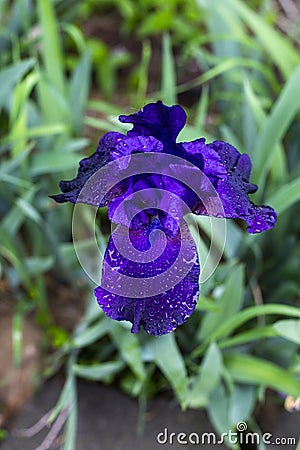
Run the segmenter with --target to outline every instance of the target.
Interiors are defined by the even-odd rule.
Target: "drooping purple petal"
[[[111,154],[120,143],[120,142],[127,137],[117,132],[109,132],[100,139],[96,152],[88,158],[85,158],[80,161],[77,175],[75,179],[68,181],[61,181],[59,185],[62,192],[61,194],[51,196],[56,202],[61,203],[69,201],[76,204],[80,192],[85,184],[95,172],[108,163]],[[105,205],[106,199],[102,199],[101,203],[90,196],[87,199],[84,195],[80,197],[82,202],[100,207]]]
[[[246,230],[250,233],[258,233],[274,227],[277,217],[275,212],[270,206],[257,206],[249,199],[248,194],[254,193],[258,187],[250,182],[250,177],[252,165],[248,154],[240,154],[234,147],[227,143],[222,141],[215,141],[209,144],[205,144],[205,140],[201,139],[192,142],[184,143],[183,146],[189,152],[195,155],[202,154],[204,161],[204,166],[203,170],[214,186],[219,196],[224,208],[224,216],[227,218],[237,218],[245,220],[248,226]],[[207,215],[207,212],[200,201],[194,211],[197,214]]]
[[[120,293],[112,293],[110,288],[118,283],[118,273],[130,277],[142,278],[146,281],[151,280],[157,275],[164,272],[175,263],[181,243],[179,239],[167,238],[167,242],[164,252],[156,260],[145,263],[130,260],[120,254],[112,238],[110,238],[104,259],[108,266],[103,270],[101,285],[94,290],[99,304],[108,317],[119,321],[124,320],[132,322],[132,333],[138,332],[141,326],[151,335],[162,335],[170,332],[183,323],[193,312],[198,299],[199,289],[198,283],[200,270],[197,254],[195,248],[193,256],[189,262],[190,266],[185,276],[180,278],[180,271],[176,271],[179,281],[174,280],[173,287],[162,291],[157,295],[151,295],[151,289],[143,293],[142,298],[125,296]],[[147,250],[150,244],[149,239],[151,229],[161,228],[160,220],[155,219],[152,224],[133,232],[131,238],[134,245],[141,251]],[[157,240],[153,239],[151,245],[161,247],[160,236],[159,234]]]
[[[173,331],[180,325],[186,321],[193,312],[198,301],[199,289],[198,281],[199,275],[199,265],[195,264],[188,275],[173,288],[159,295],[138,299],[134,299],[114,294],[107,291],[100,286],[95,289],[95,294],[99,305],[108,317],[120,321],[128,321],[132,323],[132,332],[137,333],[142,325],[146,332],[152,335],[161,335],[169,333]]]

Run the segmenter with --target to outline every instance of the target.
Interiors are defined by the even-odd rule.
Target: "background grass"
[[[300,361],[297,353],[300,343],[299,282],[300,253],[299,232],[300,167],[299,144],[300,127],[299,114],[300,99],[299,16],[290,13],[291,4],[297,12],[296,2],[221,0],[175,0],[164,2],[142,0],[76,1],[24,0],[2,1],[0,5],[0,129],[1,133],[0,154],[0,266],[2,279],[13,293],[14,318],[12,331],[15,363],[19,362],[22,343],[22,318],[32,312],[43,331],[49,361],[41,378],[54,374],[58,367],[66,367],[66,383],[60,399],[50,418],[51,423],[68,407],[64,449],[74,449],[76,437],[76,378],[81,377],[106,383],[115,382],[130,395],[143,398],[171,390],[183,408],[206,408],[212,423],[219,433],[226,432],[242,420],[247,420],[253,429],[257,429],[253,412],[256,401],[263,401],[267,388],[296,397],[300,395]],[[277,228],[262,235],[248,235],[239,224],[229,221],[224,257],[213,276],[201,286],[200,300],[193,316],[173,334],[155,338],[142,333],[131,335],[127,324],[110,322],[95,304],[91,283],[85,276],[77,260],[71,239],[71,205],[57,206],[47,196],[58,191],[58,180],[73,178],[80,158],[93,152],[101,135],[108,130],[125,130],[116,117],[157,99],[172,104],[181,101],[188,104],[188,124],[179,139],[190,140],[199,137],[228,140],[242,152],[249,153],[253,162],[253,181],[260,185],[256,200],[273,206],[279,213]],[[49,276],[56,281],[58,295],[62,282],[89,292],[87,310],[71,335],[56,325],[51,312],[52,298],[46,283]],[[123,48],[88,32],[94,18],[117,18],[119,26],[118,38],[133,43],[133,47]],[[210,237],[207,221],[197,216],[198,226]],[[102,228],[97,230],[101,245],[105,246],[107,235]],[[186,74],[187,67],[195,67],[192,73]],[[105,223],[105,213],[100,213],[101,222]],[[206,253],[205,238],[200,247]]]

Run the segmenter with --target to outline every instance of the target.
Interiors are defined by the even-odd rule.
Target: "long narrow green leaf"
[[[64,94],[65,87],[64,84],[64,79],[63,60],[59,32],[55,15],[53,4],[50,0],[38,0],[38,14],[42,30],[42,40],[43,50],[42,55],[46,73],[47,80],[60,94]]]
[[[281,320],[272,325],[276,333],[284,338],[296,343],[296,344],[300,345],[300,320]]]
[[[12,236],[16,234],[18,230],[21,226],[26,216],[24,211],[20,210],[20,208],[16,203],[4,217],[1,222],[1,227],[8,233]],[[28,187],[30,188],[26,190],[21,198],[27,202],[32,202],[34,198],[37,191],[37,187],[35,186]]]
[[[77,400],[76,402],[74,401],[72,406],[69,412],[68,417],[65,428],[64,442],[63,446],[63,450],[75,450],[76,448],[76,443],[77,423],[77,419],[78,415],[77,410]]]
[[[280,142],[300,107],[300,95],[295,95],[295,93],[300,92],[300,64],[299,64],[284,87],[279,97],[273,107],[271,113],[267,119],[261,132],[255,144],[255,151],[253,163],[253,172],[252,176],[253,182],[260,186],[264,184],[266,176],[271,164],[277,146]]]
[[[97,130],[106,131],[111,131],[112,127],[111,123],[103,119],[100,119],[93,117],[86,116],[84,120],[84,123],[89,126]],[[122,131],[124,130],[119,130]]]
[[[187,392],[188,382],[186,368],[183,358],[179,350],[173,333],[165,336],[156,337],[151,340],[149,347],[150,352],[154,361],[171,384],[182,407],[186,407]]]
[[[230,403],[230,399],[228,393],[225,389],[223,383],[219,383],[216,388],[212,395],[209,403],[207,407],[207,410],[210,421],[218,432],[220,434],[227,432],[233,425],[230,421],[229,412]]]
[[[235,425],[240,421],[247,421],[251,416],[253,409],[255,406],[257,394],[255,386],[251,385],[239,384],[235,384],[233,387],[230,398],[229,415],[231,419],[231,423]]]
[[[265,74],[265,66],[259,62],[248,58],[244,58],[238,57],[236,58],[228,58],[224,61],[222,61],[218,64],[214,65],[214,67],[208,70],[204,73],[198,77],[193,80],[187,82],[180,85],[176,88],[176,92],[179,93],[184,92],[195,87],[197,87],[204,83],[209,81],[223,74],[232,69],[237,67],[244,68],[251,68],[256,70],[260,72],[267,77],[267,74]]]
[[[199,369],[198,373],[194,379],[191,388],[188,393],[188,406],[191,407],[196,407],[196,408],[205,406],[208,402],[210,393],[215,389],[220,380],[222,371],[222,355],[215,343],[212,343],[207,352]]]
[[[24,60],[7,67],[0,71],[0,109],[7,98],[8,100],[8,95],[11,91],[16,83],[24,76],[26,72],[34,66],[35,62],[34,58],[29,58],[31,59]]]
[[[1,181],[4,182],[11,184],[14,186],[18,186],[24,189],[28,189],[32,188],[32,184],[30,181],[10,175],[11,174],[2,173],[1,176]]]
[[[0,253],[4,258],[10,262],[15,269],[20,279],[26,288],[30,290],[31,284],[29,275],[26,267],[23,262],[22,253],[22,247],[19,245],[19,241],[4,228],[1,223],[0,232]]]
[[[48,173],[59,172],[70,169],[73,169],[77,167],[79,158],[79,155],[73,154],[68,154],[68,156],[58,152],[53,152],[51,153],[41,153],[36,155],[32,162],[31,173],[34,176],[39,175],[43,173]]]
[[[173,59],[171,41],[170,37],[167,33],[163,38],[163,44],[162,67],[162,85],[161,89],[163,101],[169,105],[173,105],[177,103],[176,92],[176,78],[175,67]]]
[[[14,100],[11,109],[10,113],[10,117],[11,125],[14,125],[17,119],[21,109],[23,108],[29,97],[33,89],[39,80],[39,73],[36,71],[32,71],[23,79],[21,83],[19,83],[14,92]]]
[[[83,126],[83,121],[85,108],[87,103],[90,84],[91,62],[91,56],[89,50],[85,50],[81,56],[79,61],[73,73],[70,83],[70,107],[72,112],[73,124],[73,128],[78,136],[82,136]]]
[[[79,53],[83,53],[85,51],[86,47],[85,38],[83,33],[78,26],[75,25],[70,23],[65,23],[61,24],[63,31],[67,33],[68,35],[73,41],[76,46]]]
[[[137,97],[138,99],[147,97],[146,96],[147,90],[149,77],[148,75],[149,65],[150,63],[152,50],[151,49],[151,45],[150,41],[147,40],[143,42],[142,47],[141,63],[140,64],[138,74],[138,80]]]
[[[276,336],[276,333],[272,326],[264,326],[266,327],[255,328],[238,334],[230,338],[223,340],[218,344],[221,349],[244,344],[258,340],[263,338],[274,337]]]
[[[136,335],[129,333],[127,329],[123,328],[120,324],[110,324],[110,333],[114,341],[122,356],[138,379],[142,381],[146,379],[146,374],[142,358],[141,348],[138,339]]]
[[[10,171],[11,172],[15,171],[20,165],[29,155],[35,144],[31,143],[29,145],[24,148],[21,154],[14,158],[10,158],[8,161],[4,161],[1,165],[0,170],[0,175],[2,181],[2,175],[8,175]],[[30,184],[30,182],[26,180],[26,184]]]
[[[38,0],[38,19],[41,24],[42,44],[42,57],[40,81],[38,84],[38,95],[39,101],[44,118],[44,122],[48,124],[55,122],[68,123],[70,126],[71,120],[71,111],[67,99],[67,95],[64,74],[65,67],[62,52],[58,23],[55,16],[54,5],[50,0]],[[64,142],[63,136],[57,143],[60,144]]]
[[[284,35],[281,34],[273,28],[247,5],[247,3],[240,0],[229,0],[228,5],[232,7],[238,12],[240,16],[254,33],[257,37],[262,45],[266,50],[280,69],[283,75],[288,78],[296,66],[299,62],[299,54],[293,46]]]
[[[209,88],[205,85],[202,90],[200,99],[199,99],[196,116],[194,123],[194,127],[198,129],[200,134],[204,129],[208,114],[209,93]]]
[[[54,262],[55,262],[54,256],[50,255],[49,256],[41,257],[36,256],[28,257],[27,258],[23,260],[23,262],[29,274],[35,277],[49,270],[54,266]]]
[[[76,444],[77,420],[78,410],[77,387],[76,382],[76,378],[73,371],[73,366],[75,362],[76,358],[76,352],[73,352],[69,358],[67,365],[67,381],[64,387],[64,395],[62,393],[57,404],[54,409],[55,413],[59,407],[64,408],[68,408],[68,416],[65,428],[65,438],[63,448],[65,450],[75,450]],[[53,416],[53,412],[51,416],[51,420]]]
[[[63,409],[68,405],[70,406],[72,403],[74,392],[74,372],[69,372],[68,375],[67,379],[64,384],[63,388],[60,394],[59,398],[54,407],[49,418],[48,423],[52,423],[57,417],[62,410]]]
[[[276,210],[278,214],[280,214],[287,210],[292,205],[300,200],[300,178],[296,178],[296,179],[286,184],[281,187],[272,195],[267,199],[267,204],[270,204]]]
[[[262,130],[265,125],[265,122],[267,117],[259,99],[253,90],[248,78],[244,77],[244,83],[245,99],[248,106],[251,110],[256,122],[258,130]],[[287,166],[287,161],[286,154],[282,145],[278,143],[275,148],[273,154],[272,163],[270,168],[273,179],[281,182],[286,179],[288,171]],[[258,133],[251,132],[251,149],[249,149],[252,157],[255,150],[253,137]],[[245,130],[248,130],[247,121],[245,121]],[[250,136],[249,130],[244,132],[249,134]]]
[[[228,320],[218,328],[215,332],[211,334],[207,340],[208,342],[212,342],[223,337],[227,336],[231,333],[237,328],[247,321],[255,317],[263,315],[281,315],[300,318],[300,309],[286,305],[272,304],[267,304],[265,305],[255,306],[246,309],[238,313],[233,317]]]
[[[108,321],[100,319],[102,320],[99,321],[94,325],[80,332],[76,335],[72,341],[72,345],[77,348],[80,348],[88,346],[95,342],[95,341],[99,339],[107,333],[109,329]]]
[[[224,361],[226,367],[232,377],[237,381],[242,383],[264,385],[284,393],[289,394],[297,398],[300,396],[300,382],[295,379],[288,371],[274,364],[255,357],[238,354],[232,354],[225,356]]]
[[[242,266],[238,265],[231,272],[226,282],[223,295],[218,299],[216,303],[219,308],[217,312],[211,311],[207,312],[201,327],[200,339],[205,339],[205,337],[210,336],[213,331],[217,329],[229,318],[233,317],[240,308],[242,303],[244,290],[243,287],[243,281],[244,275]]]
[[[99,364],[92,365],[88,365],[74,364],[73,366],[73,370],[76,375],[90,380],[102,380],[108,377],[112,376],[121,370],[124,366],[124,361],[113,361],[111,362],[106,362]]]
[[[39,213],[27,200],[23,198],[20,198],[16,200],[16,204],[19,208],[24,214],[27,217],[38,224],[40,224],[42,220],[42,219]]]

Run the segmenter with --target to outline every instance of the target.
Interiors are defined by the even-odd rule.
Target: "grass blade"
[[[208,402],[209,396],[215,388],[220,381],[222,370],[223,365],[222,360],[222,355],[215,343],[212,343],[207,352],[199,369],[198,373],[194,379],[191,389],[189,392],[189,407],[193,407],[196,408],[205,406]]]
[[[137,336],[131,333],[128,333],[128,330],[118,324],[110,324],[110,333],[116,345],[119,350],[122,357],[127,363],[135,375],[140,381],[144,381],[146,377],[145,369],[142,361],[142,357],[141,348]]]
[[[246,3],[239,0],[229,0],[229,4],[235,9],[246,24],[255,34],[262,45],[269,54],[275,63],[280,69],[286,80],[290,75],[299,61],[299,55],[287,38],[271,27],[266,21],[253,11],[251,9]]]
[[[7,67],[0,71],[0,110],[3,105],[8,98],[8,93],[10,93],[13,88],[25,74],[28,70],[32,68],[35,63],[35,59],[31,58],[30,59],[24,60]]]
[[[177,103],[176,88],[176,75],[174,62],[172,53],[172,49],[170,36],[167,33],[163,38],[163,43],[162,66],[162,85],[161,90],[162,100],[168,105],[173,105]]]
[[[64,67],[58,28],[54,10],[53,3],[49,0],[38,0],[38,14],[42,29],[42,40],[43,50],[42,54],[47,80],[60,94],[64,94],[65,89],[64,82]]]
[[[115,374],[119,372],[124,366],[124,361],[111,361],[93,365],[85,365],[73,364],[73,370],[76,375],[90,380],[102,380]]]
[[[174,334],[170,334],[168,335],[156,337],[152,339],[149,348],[154,361],[160,369],[172,386],[176,394],[179,401],[183,408],[186,406],[187,396],[187,390],[188,382],[185,364],[176,342]]]
[[[76,136],[81,136],[83,131],[83,123],[84,113],[88,98],[90,84],[91,64],[91,56],[89,50],[85,50],[82,55],[75,69],[70,82],[70,107],[72,112],[73,124],[73,128],[76,132]]]
[[[238,354],[231,354],[226,356],[224,360],[227,369],[232,377],[237,381],[242,383],[264,385],[272,388],[279,392],[283,392],[293,396],[296,398],[300,396],[300,382],[295,379],[288,371],[272,363],[264,361],[255,357]]]
[[[200,339],[204,340],[206,336],[208,336],[229,318],[233,316],[240,308],[242,303],[244,292],[243,286],[244,272],[242,265],[238,265],[231,272],[226,282],[223,295],[217,300],[216,304],[219,308],[218,311],[210,311],[205,314],[201,328]]]
[[[253,163],[253,171],[252,178],[253,182],[261,186],[264,184],[266,176],[272,162],[276,148],[292,121],[300,106],[300,96],[294,94],[300,92],[300,63],[290,78],[287,82],[273,108],[271,113],[267,119],[261,132],[259,135],[255,145],[255,151]]]
[[[231,333],[237,328],[247,321],[255,317],[263,315],[283,315],[293,317],[300,317],[300,309],[286,305],[272,304],[266,304],[268,305],[263,305],[251,307],[238,313],[234,316],[228,320],[215,331],[209,338],[209,342],[225,337]]]
[[[280,214],[287,210],[292,205],[300,200],[300,177],[286,184],[281,187],[272,195],[268,198],[266,203],[271,205],[276,210],[278,214]]]
[[[300,345],[300,320],[281,320],[276,322],[273,326],[273,327],[277,334],[281,336],[286,339],[296,343],[296,344]]]

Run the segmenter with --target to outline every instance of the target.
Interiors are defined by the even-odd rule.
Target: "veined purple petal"
[[[129,260],[120,254],[115,245],[111,237],[104,258],[108,264],[109,270],[103,270],[101,285],[94,290],[98,303],[108,317],[120,321],[125,320],[132,323],[132,333],[138,332],[141,326],[151,335],[162,335],[170,332],[183,323],[194,311],[198,298],[199,288],[198,284],[200,269],[196,251],[194,255],[193,262],[187,275],[171,288],[157,295],[151,296],[151,291],[141,298],[132,298],[113,293],[102,286],[110,284],[110,276],[113,280],[112,284],[116,282],[116,272],[132,277],[149,278],[163,272],[175,262],[181,242],[177,239],[167,238],[167,244],[163,253],[157,260],[148,263],[136,262]],[[149,236],[151,226],[132,233],[132,242],[142,251],[149,247]],[[160,246],[160,242],[154,240],[151,244]],[[161,226],[158,219],[153,228]]]
[[[224,208],[224,216],[227,218],[237,218],[245,220],[248,226],[246,230],[250,233],[258,233],[273,228],[276,222],[276,213],[270,206],[257,206],[249,199],[248,194],[254,193],[258,187],[250,182],[250,177],[252,165],[248,154],[240,154],[234,147],[227,143],[222,141],[216,141],[209,144],[205,144],[205,140],[201,139],[187,143],[183,143],[184,148],[190,153],[194,155],[202,154],[204,162],[203,172],[207,176],[214,186],[219,196]],[[194,211],[197,214],[208,215],[201,201],[200,200]]]
[[[204,138],[201,138],[194,141],[181,143],[183,147],[188,154],[193,156],[195,161],[203,161],[202,169],[205,174],[213,184],[218,179],[223,177],[227,175],[227,171],[220,155],[212,148],[207,145]]]
[[[51,196],[56,202],[61,203],[69,201],[76,204],[80,192],[87,181],[95,172],[108,163],[111,154],[119,143],[127,137],[117,132],[109,132],[100,139],[96,152],[88,158],[85,158],[80,161],[77,175],[75,179],[68,181],[61,181],[59,186],[63,194],[60,194]],[[103,199],[101,203],[88,195],[88,198],[83,195],[81,197],[81,202],[100,207],[105,205],[107,199]]]
[[[274,227],[277,216],[275,211],[270,206],[257,206],[248,198],[248,194],[253,193],[257,190],[257,186],[249,182],[252,166],[249,156],[245,154],[240,154],[234,147],[227,143],[220,141],[216,141],[207,145],[219,154],[226,169],[227,173],[227,177],[218,179],[217,191],[223,204],[226,218],[239,218],[245,220],[248,226],[246,230],[250,233],[259,233]]]
[[[182,107],[178,105],[169,107],[165,105],[160,101],[149,104],[135,114],[127,115],[128,116],[122,115],[118,119],[123,123],[131,123],[134,125],[132,130],[128,131],[128,136],[153,136],[160,141],[166,146],[168,147],[175,143],[177,136],[184,126],[186,121],[186,114]],[[165,153],[167,151],[165,147],[164,149]]]

